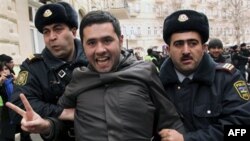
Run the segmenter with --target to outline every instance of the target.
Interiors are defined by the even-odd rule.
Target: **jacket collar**
[[[55,70],[68,63],[68,62],[65,61],[57,58],[52,55],[50,51],[46,48],[45,48],[42,53],[42,56],[46,65],[51,69],[55,69]],[[75,47],[75,53],[74,57],[76,58],[70,63],[72,64],[74,64],[72,65],[77,64],[86,66],[87,64],[88,63],[86,58],[83,52],[83,47],[79,39],[75,39],[74,41]]]

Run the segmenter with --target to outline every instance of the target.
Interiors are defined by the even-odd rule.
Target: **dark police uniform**
[[[42,117],[52,117],[57,118],[62,112],[64,108],[57,106],[57,102],[59,98],[63,93],[67,84],[71,81],[71,74],[74,68],[81,66],[87,65],[86,59],[83,53],[83,48],[81,43],[78,39],[74,39],[74,45],[75,49],[73,61],[69,62],[66,62],[61,59],[54,57],[46,47],[41,54],[35,55],[29,59],[25,60],[20,67],[20,71],[17,79],[15,83],[17,86],[15,89],[13,99],[12,97],[12,102],[21,108],[23,105],[19,97],[19,93],[24,93],[34,110]],[[65,2],[58,2],[56,3],[46,4],[39,7],[35,16],[35,21],[34,23],[38,31],[43,34],[44,27],[47,25],[62,23],[67,25],[72,33],[74,30],[78,29],[78,17],[77,13],[73,7],[69,4]],[[65,126],[61,128],[60,133],[58,137],[53,137],[57,141],[71,141],[75,140],[73,136],[73,122],[68,122],[65,124],[61,124]],[[20,118],[15,118],[15,121],[20,123]],[[66,122],[65,120],[60,122]],[[51,139],[45,139],[48,140],[53,140]]]
[[[243,75],[244,78],[246,78],[245,72],[246,74],[246,69],[245,67],[248,60],[248,57],[243,55],[242,52],[238,52],[236,51],[232,53],[232,63],[236,68],[240,70],[242,75]]]
[[[175,105],[181,116],[184,124],[184,126],[187,132],[184,136],[185,141],[223,141],[223,125],[228,124],[233,124],[238,125],[246,124],[250,125],[250,119],[249,121],[250,113],[250,103],[249,101],[250,97],[248,88],[244,80],[239,71],[235,69],[233,65],[226,63],[219,64],[215,63],[209,55],[205,54],[198,68],[194,74],[192,80],[187,85],[189,91],[190,92],[186,93],[182,90],[185,88],[180,82],[176,73],[171,59],[167,59],[163,64],[160,73],[160,77],[163,83],[167,95]]]
[[[176,107],[182,118],[186,132],[183,136],[185,141],[222,141],[224,136],[223,131],[224,125],[228,124],[239,125],[250,125],[250,100],[249,102],[250,97],[249,90],[244,79],[239,70],[235,69],[233,65],[228,63],[216,63],[203,49],[204,53],[200,62],[193,72],[187,77],[192,79],[181,83],[181,73],[176,70],[171,58],[167,59],[163,64],[160,71],[160,78],[166,91],[166,95],[169,97]],[[208,40],[209,34],[209,26],[207,17],[203,14],[192,10],[180,10],[175,12],[166,18],[164,22],[163,33],[165,43],[170,43],[171,35],[174,33],[193,31],[199,33],[202,45]],[[199,44],[194,48],[198,47],[202,48]]]
[[[14,92],[12,100],[13,103],[20,107],[24,107],[19,97],[19,93],[24,93],[34,110],[42,117],[57,117],[63,112],[63,108],[59,107],[56,105],[59,98],[63,93],[66,85],[68,84],[71,79],[71,74],[74,68],[81,66],[86,66],[87,62],[85,57],[83,53],[83,49],[81,43],[78,39],[75,39],[75,59],[71,62],[66,62],[56,58],[49,52],[47,48],[44,49],[42,53],[24,61],[20,67],[21,70],[15,83],[17,85]],[[61,141],[67,139],[68,133],[63,134]]]

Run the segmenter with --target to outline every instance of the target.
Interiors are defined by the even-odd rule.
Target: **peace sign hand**
[[[49,121],[42,118],[34,111],[24,94],[20,94],[20,96],[22,103],[23,103],[26,110],[26,111],[13,104],[9,102],[6,102],[6,106],[13,110],[17,113],[22,116],[21,125],[21,127],[24,131],[33,133],[37,133],[46,134],[50,132],[50,123]]]

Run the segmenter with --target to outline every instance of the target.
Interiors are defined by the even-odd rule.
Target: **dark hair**
[[[147,52],[149,55],[153,53],[153,51],[150,47],[149,49],[148,47]]]
[[[106,11],[96,10],[98,11],[92,11],[86,14],[83,18],[80,24],[80,28],[79,32],[80,36],[82,42],[83,41],[84,35],[83,36],[83,31],[86,26],[90,26],[90,25],[98,23],[99,24],[108,22],[112,23],[112,24],[114,28],[114,30],[118,37],[122,36],[121,35],[120,23],[119,22],[117,18],[115,17],[110,13]]]
[[[239,46],[241,47],[245,47],[246,45],[246,43],[243,43]]]
[[[14,59],[12,57],[5,54],[1,54],[0,57],[0,61],[8,63],[12,60]]]
[[[239,45],[235,45],[231,47],[233,50],[236,50],[238,46]]]
[[[213,38],[215,39],[211,39],[208,44],[208,49],[218,47],[219,48],[223,48],[223,44],[221,40],[217,38]]]
[[[3,67],[6,66],[6,63],[2,61],[0,61],[0,71],[3,71]]]

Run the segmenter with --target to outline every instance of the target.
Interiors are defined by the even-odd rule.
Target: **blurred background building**
[[[145,55],[148,48],[154,47],[155,50],[162,52],[165,45],[162,38],[162,27],[165,17],[176,10],[183,9],[193,9],[204,13],[208,16],[210,24],[210,38],[216,37],[221,39],[226,47],[244,42],[246,43],[250,43],[250,15],[248,14],[250,11],[250,0],[0,0],[1,4],[0,17],[0,54],[4,53],[13,57],[16,64],[20,64],[24,59],[35,53],[40,53],[43,48],[44,48],[43,37],[36,29],[33,22],[37,8],[46,3],[52,3],[58,1],[64,1],[70,3],[77,11],[79,15],[79,21],[88,11],[97,10],[97,9],[109,11],[115,15],[120,21],[123,35],[124,35],[124,47],[130,49],[134,49],[134,52],[138,52],[141,56]]]

